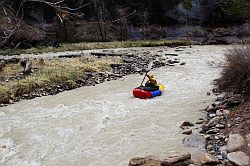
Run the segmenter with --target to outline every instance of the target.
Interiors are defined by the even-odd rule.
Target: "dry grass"
[[[221,75],[223,76],[216,81],[220,91],[226,92],[241,93],[245,93],[250,94],[250,47],[246,47],[244,48],[238,48],[230,51],[230,53],[226,55],[226,58],[227,64],[224,68]]]
[[[30,76],[20,79],[16,79],[8,81],[9,82],[4,81],[0,81],[0,103],[8,103],[11,98],[22,96],[24,94],[29,94],[33,92],[42,88],[55,87],[53,86],[64,85],[73,88],[77,85],[76,81],[81,78],[85,78],[85,72],[88,71],[96,72],[99,71],[106,71],[111,70],[110,65],[112,63],[119,63],[121,59],[117,58],[102,58],[98,59],[90,58],[85,58],[79,57],[81,58],[62,59],[46,60],[41,64],[39,60],[33,60],[33,72]],[[12,75],[17,74],[21,72],[21,68],[17,65],[8,65],[1,74],[4,75],[5,79]]]
[[[114,48],[119,48],[138,47],[145,47],[164,46],[173,46],[186,45],[191,44],[186,41],[180,40],[152,40],[150,41],[127,41],[101,42],[81,43],[65,43],[61,45],[63,46],[57,47],[39,47],[27,49],[12,49],[0,50],[0,55],[11,55],[18,54],[37,53],[41,53],[56,52],[69,51],[84,50],[95,49]]]

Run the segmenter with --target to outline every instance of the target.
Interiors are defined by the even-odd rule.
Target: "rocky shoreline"
[[[115,52],[114,50],[102,50],[90,52],[90,55],[79,54],[72,56],[68,54],[62,57],[61,56],[52,58],[74,58],[84,56],[91,56],[95,58],[117,57],[121,58],[121,63],[116,64],[116,63],[110,65],[113,71],[100,72],[84,71],[85,76],[76,80],[76,85],[73,87],[69,85],[62,84],[55,86],[50,86],[42,88],[35,90],[31,93],[18,96],[12,97],[9,103],[4,103],[0,104],[0,107],[7,106],[8,104],[12,104],[21,100],[32,99],[38,97],[46,96],[51,95],[55,95],[61,92],[81,87],[86,86],[94,86],[98,84],[102,83],[106,81],[116,80],[130,74],[144,74],[146,69],[147,69],[150,62],[154,62],[152,68],[158,68],[164,66],[175,66],[175,64],[185,65],[185,62],[180,62],[180,59],[177,58],[179,54],[170,54],[164,51],[165,48],[160,48],[156,51],[152,52],[149,51],[139,52],[135,50],[131,50],[130,53],[122,51]],[[6,61],[6,64],[17,63],[22,60],[22,58],[12,57],[13,58],[2,59]],[[185,47],[176,47],[176,50],[181,50]]]
[[[188,121],[183,122],[180,127],[183,131],[182,134],[190,135],[183,140],[184,146],[190,148],[191,150],[181,155],[173,156],[169,156],[168,158],[162,159],[148,157],[136,158],[131,159],[128,166],[166,166],[170,165],[177,166],[192,166],[207,165],[226,166],[224,165],[233,166],[246,166],[250,165],[249,157],[250,151],[250,112],[249,110],[250,106],[249,97],[244,96],[242,95],[218,94],[217,99],[213,103],[203,110],[206,114],[206,116],[200,119],[195,123]]]

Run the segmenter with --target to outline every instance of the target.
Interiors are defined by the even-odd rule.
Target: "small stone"
[[[245,142],[244,138],[239,134],[231,134],[230,133],[229,138],[227,145],[227,150],[228,152],[232,152],[237,150],[243,146],[244,146]]]
[[[220,123],[221,119],[221,117],[216,117],[212,118],[208,123],[207,126],[209,127],[213,127],[217,124]]]
[[[208,150],[212,150],[213,149],[213,145],[208,145],[207,148]]]
[[[213,114],[208,114],[209,117],[212,118],[216,117],[216,114],[211,113]]]
[[[189,130],[185,130],[181,133],[187,135],[193,134],[192,133],[192,129],[187,129]]]
[[[212,94],[209,92],[207,92],[207,95],[210,96]]]
[[[207,140],[209,140],[211,137],[211,135],[206,135],[203,137]]]
[[[230,113],[229,110],[220,109],[216,111],[216,115],[218,116],[227,115]]]
[[[231,128],[232,125],[228,123],[227,126],[229,128]]]
[[[249,165],[249,156],[247,156],[244,152],[238,151],[239,152],[234,152],[230,153],[227,155],[229,162],[230,162],[238,166],[245,166]]]
[[[182,126],[191,126],[189,127],[194,126],[194,124],[188,121],[184,121],[181,125]]]
[[[217,159],[217,158],[210,154],[206,153],[202,155],[200,161],[201,164],[204,165],[215,165],[221,162]]]
[[[247,135],[246,136],[246,141],[250,142],[250,134],[249,134]]]
[[[202,119],[202,120],[197,121],[196,124],[202,124],[206,121]]]
[[[223,156],[222,155],[219,155],[215,157],[219,159],[219,160],[223,160]]]
[[[225,142],[228,142],[229,139],[227,138],[225,138]]]
[[[146,163],[146,162],[145,158],[138,157],[136,158],[130,159],[129,164],[129,166],[138,166]]]
[[[221,124],[217,124],[215,127],[219,129],[224,129],[225,127],[225,125]]]
[[[185,65],[187,63],[185,62],[181,62],[180,65]]]
[[[209,130],[205,133],[208,134],[215,134],[219,132],[219,129],[212,129],[210,130]]]
[[[206,108],[207,113],[208,112],[215,112],[217,109],[213,104],[209,106]]]

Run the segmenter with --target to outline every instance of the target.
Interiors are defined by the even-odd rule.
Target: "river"
[[[112,81],[90,87],[85,87],[61,93],[55,96],[50,96],[23,101],[17,103],[0,109],[0,165],[37,166],[43,165],[50,166],[126,166],[130,158],[134,157],[152,155],[158,156],[174,154],[187,150],[182,146],[182,140],[185,136],[181,134],[180,124],[186,120],[194,122],[205,115],[200,110],[207,106],[216,96],[207,94],[214,87],[211,83],[214,79],[218,78],[221,68],[216,67],[212,62],[223,62],[223,55],[227,50],[228,46],[195,46],[177,52],[181,61],[185,61],[186,65],[167,66],[150,71],[157,77],[158,81],[166,86],[166,90],[162,96],[147,100],[143,100],[132,97],[132,89],[140,84],[144,75],[130,75],[116,81]],[[167,53],[176,53],[174,48],[167,48]],[[165,49],[165,47],[160,48],[145,48],[148,49]]]

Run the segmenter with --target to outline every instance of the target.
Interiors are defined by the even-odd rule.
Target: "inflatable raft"
[[[133,93],[134,97],[144,99],[152,98],[158,96],[160,96],[163,92],[165,88],[164,85],[160,84],[157,84],[158,88],[155,88],[143,86],[138,87],[133,90]]]

